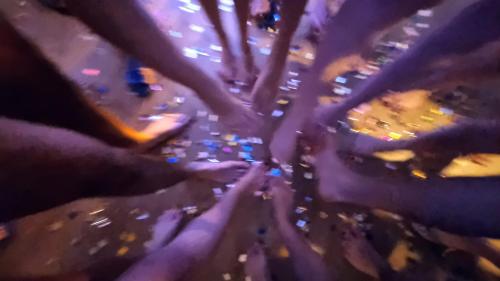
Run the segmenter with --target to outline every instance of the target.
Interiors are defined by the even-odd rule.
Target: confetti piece
[[[129,248],[125,246],[123,246],[119,248],[116,253],[116,256],[120,256],[119,257],[123,256],[129,252]]]
[[[168,157],[167,159],[167,163],[172,164],[178,163],[179,161],[180,160],[176,157]]]
[[[62,221],[57,221],[53,223],[49,225],[48,225],[47,229],[52,232],[56,231],[62,228],[64,224],[64,222]]]
[[[247,260],[247,255],[245,254],[241,254],[240,256],[239,254],[238,261],[241,263],[245,263]]]
[[[424,171],[416,169],[414,170],[413,171],[412,169],[411,174],[414,176],[421,179],[427,179],[427,176]]]
[[[185,101],[185,97],[177,96],[175,98],[174,96],[174,101],[178,104],[183,104]]]
[[[391,138],[397,140],[398,140],[403,136],[400,134],[395,132],[391,132],[387,135]]]
[[[229,92],[235,94],[239,94],[241,91],[241,89],[233,87],[231,87],[230,89],[229,87]]]
[[[223,275],[223,279],[227,281],[230,280],[231,280],[231,275],[228,273],[224,273]]]
[[[300,228],[304,228],[306,226],[307,222],[303,220],[298,220],[296,224],[296,226]]]
[[[278,103],[276,104],[285,105],[289,103],[289,101],[284,99],[280,99],[276,102]]]
[[[186,57],[195,59],[198,58],[198,51],[194,49],[190,48],[185,48],[187,47],[183,48],[183,53],[185,57],[186,55]]]
[[[85,68],[80,72],[84,75],[89,76],[96,76],[100,75],[101,71],[99,69]]]
[[[432,17],[433,15],[433,10],[427,9],[429,10],[419,10],[417,13],[418,16],[425,17]]]
[[[223,152],[228,153],[232,153],[233,150],[229,147],[223,147],[222,150]]]
[[[212,114],[208,116],[208,120],[212,122],[217,122],[219,120],[219,116],[218,115],[214,115]]]
[[[204,117],[208,115],[208,112],[207,111],[203,111],[199,110],[196,115],[198,117]]]
[[[119,235],[119,239],[122,241],[130,243],[131,242],[135,241],[137,239],[137,235],[135,233],[131,232],[125,232],[127,231],[123,232]]]
[[[221,197],[224,193],[222,189],[220,188],[213,188],[212,190],[215,196],[217,197]]]
[[[262,55],[270,55],[271,53],[271,49],[269,48],[260,48],[259,51]]]
[[[198,208],[195,206],[188,206],[181,209],[187,214],[190,215],[196,214],[198,212]]]
[[[277,168],[274,168],[270,170],[268,174],[271,176],[277,177],[281,176],[281,170]]]
[[[274,117],[279,117],[283,116],[284,112],[280,110],[274,110],[271,115]]]
[[[111,224],[111,220],[109,218],[105,217],[98,217],[97,219],[93,221],[90,225],[98,228],[102,228],[107,226]]]
[[[206,29],[201,26],[194,24],[190,24],[189,27],[191,30],[199,33],[203,33],[205,30]]]
[[[209,153],[207,152],[198,152],[197,159],[205,159],[209,157]]]
[[[304,178],[309,179],[313,179],[313,173],[309,172],[305,172],[304,174]]]
[[[319,212],[319,217],[322,219],[327,219],[329,217],[327,213],[322,211]]]
[[[306,210],[307,212],[307,208],[305,207],[299,206],[295,209],[295,213],[297,214],[301,214],[305,212]]]
[[[182,33],[177,31],[169,30],[168,33],[169,31],[169,35],[175,38],[183,38],[183,34]]]
[[[218,45],[211,44],[210,47],[210,49],[216,51],[221,52],[223,51],[223,47]]]
[[[344,84],[348,81],[347,80],[345,77],[339,76],[337,78],[336,76],[335,82],[339,83]]]

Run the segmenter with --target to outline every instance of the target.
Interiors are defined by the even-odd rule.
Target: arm
[[[330,280],[328,271],[321,257],[311,249],[303,237],[301,237],[290,223],[288,218],[277,219],[277,224],[278,230],[285,244],[291,255],[295,271],[297,273],[299,280],[304,281],[313,279],[317,281],[325,281]]]
[[[245,162],[229,161],[218,163],[190,163],[185,166],[168,164],[162,157],[154,157],[137,154],[130,151],[109,146],[93,138],[68,130],[31,124],[26,122],[0,118],[0,189],[0,221],[9,220],[48,209],[82,198],[106,196],[131,196],[151,193],[176,184],[190,177],[224,182],[238,177],[239,169],[248,168]]]
[[[415,138],[398,141],[385,141],[364,135],[356,134],[353,143],[352,151],[356,153],[365,154],[370,154],[379,151],[385,151],[405,149],[409,149],[418,152],[440,152],[444,147],[449,152],[456,154],[483,153],[498,153],[500,150],[500,123],[496,121],[486,121],[474,120],[473,122],[461,123],[452,126],[444,127],[434,131],[424,133]]]
[[[119,281],[149,280],[152,281],[171,281],[180,280],[200,263],[208,259],[218,243],[238,204],[243,197],[250,194],[263,183],[264,177],[265,179],[263,166],[254,166],[246,175],[240,179],[234,188],[227,192],[223,198],[212,208],[193,221],[169,244],[164,248],[148,256],[138,263],[121,277]]]
[[[412,179],[397,182],[386,176],[381,178],[368,177],[354,172],[343,163],[336,154],[337,143],[329,136],[328,148],[319,153],[316,164],[320,179],[319,190],[320,195],[327,201],[339,201],[362,205],[372,208],[377,208],[400,214],[428,226],[433,226],[446,231],[467,236],[494,237],[500,237],[500,217],[493,215],[500,212],[500,205],[498,201],[500,194],[500,178],[496,177],[484,178],[430,178],[426,180]]]
[[[277,228],[286,246],[290,253],[294,265],[294,269],[300,280],[304,281],[308,280],[323,281],[331,280],[330,279],[328,271],[321,257],[311,249],[303,237],[301,237],[290,223],[288,217],[292,207],[293,201],[293,194],[291,190],[283,180],[284,179],[274,179],[271,184],[271,188],[273,199],[274,214]]]
[[[165,76],[183,85],[192,88],[209,107],[220,115],[228,115],[227,110],[245,111],[243,107],[216,82],[200,69],[182,56],[172,42],[167,38],[150,17],[142,8],[136,0],[67,0],[67,4],[72,13],[89,26],[97,33],[107,39],[116,46],[133,55]]]
[[[381,72],[370,79],[360,87],[348,98],[340,104],[330,106],[322,111],[319,117],[320,121],[331,126],[349,110],[361,104],[384,94],[389,90],[398,91],[406,91],[420,84],[420,80],[426,80],[430,74],[429,71],[431,64],[447,56],[458,55],[462,56],[477,50],[486,44],[497,40],[500,36],[500,32],[496,27],[500,22],[500,2],[493,0],[483,0],[473,4],[466,8],[457,16],[448,23],[431,33],[393,63],[384,68]]]

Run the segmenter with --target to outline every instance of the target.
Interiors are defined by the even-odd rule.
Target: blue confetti
[[[241,146],[244,151],[247,152],[251,152],[253,151],[253,147],[249,145],[243,145]]]
[[[276,168],[274,168],[270,170],[269,173],[270,176],[278,177],[282,175],[280,174],[282,174],[280,169]]]
[[[167,159],[167,163],[168,163],[172,164],[180,162],[178,161],[180,160],[176,157],[170,157],[168,158]]]

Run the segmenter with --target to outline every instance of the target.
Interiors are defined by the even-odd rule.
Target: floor
[[[82,200],[14,222],[12,238],[0,244],[0,277],[43,275],[83,269],[117,257],[124,258],[138,258],[144,251],[143,242],[149,239],[151,226],[157,216],[167,209],[197,206],[199,213],[216,202],[211,188],[222,187],[195,182],[185,182],[158,194],[128,198]],[[230,137],[205,115],[203,105],[189,90],[158,76],[162,90],[156,91],[147,99],[138,98],[128,90],[124,78],[127,55],[115,49],[73,19],[56,14],[41,7],[33,0],[21,1],[17,0],[0,2],[0,10],[8,15],[17,28],[36,43],[50,59],[56,63],[66,75],[76,81],[92,99],[138,129],[146,127],[148,122],[139,120],[141,116],[159,113],[158,106],[167,104],[167,112],[183,112],[199,118],[185,136],[192,141],[181,161],[196,158],[199,152],[208,152],[220,160],[238,158],[238,148],[234,147],[232,153],[210,152],[212,142],[228,143],[225,139]],[[394,268],[400,270],[429,266],[438,267],[462,280],[494,280],[491,274],[476,266],[477,259],[427,242],[412,231],[407,222],[377,212],[343,204],[326,204],[315,195],[311,168],[305,167],[304,161],[297,159],[292,166],[297,207],[304,207],[306,211],[296,215],[297,219],[307,221],[307,226],[301,229],[318,251],[324,254],[324,258],[339,280],[369,280],[370,278],[356,271],[341,256],[339,225],[344,215],[356,217],[369,227],[372,240],[377,250],[388,258]],[[223,273],[230,273],[233,280],[244,280],[243,266],[237,259],[257,238],[266,242],[272,272],[276,280],[293,280],[290,261],[284,256],[281,243],[272,225],[269,201],[255,201],[242,206],[238,211],[213,259],[208,262],[199,280],[223,280]],[[154,0],[142,0],[143,4],[173,41],[188,54],[194,53],[196,64],[215,77],[220,64],[220,52],[209,45],[219,45],[213,30],[202,11],[197,11],[196,1]],[[415,93],[403,102],[406,107],[403,123],[416,122],[427,130],[452,122],[453,116],[437,114],[431,122],[414,121],[440,105],[433,102],[423,93]],[[350,115],[354,127],[367,128],[373,134],[400,133],[408,128],[394,126],[383,130],[369,122],[374,119],[385,120],[391,111],[375,101],[362,116]],[[258,64],[263,68],[274,34],[251,27],[251,39]],[[300,80],[300,70],[314,51],[305,45],[300,51],[292,54],[283,86],[294,84],[291,79]],[[425,21],[432,25],[451,16],[466,2],[458,4],[446,4],[436,10],[432,18],[420,17],[411,20]],[[401,40],[410,36],[401,29],[414,23],[410,20],[392,31],[385,40]],[[231,1],[221,1],[222,14],[226,22],[233,20]],[[267,154],[265,145],[253,144],[251,153],[256,160]],[[262,134],[267,135],[282,119],[273,117]],[[101,70],[99,76],[87,76],[81,72],[86,68]],[[228,85],[229,90],[237,95],[247,90]],[[225,24],[228,33],[236,35],[235,24]],[[499,165],[491,164],[474,168],[490,171]],[[297,92],[281,90],[283,97],[292,97]],[[297,34],[296,43],[303,44],[299,36],[305,31],[303,25]],[[108,88],[105,94],[96,93],[95,88]],[[348,76],[349,83],[360,83]],[[348,87],[337,82],[335,88]],[[282,111],[288,105],[277,105]],[[187,215],[185,223],[193,216]],[[418,107],[422,112],[413,112]]]

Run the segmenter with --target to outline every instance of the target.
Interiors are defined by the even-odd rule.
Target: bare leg
[[[144,10],[140,6],[136,0],[110,0],[106,1],[96,0],[81,1],[75,0],[68,0],[67,3],[71,11],[96,32],[120,48],[135,56],[147,65],[151,66],[165,76],[194,90],[198,95],[215,113],[219,114],[226,125],[234,129],[240,129],[253,128],[255,123],[255,116],[232,96],[216,81],[181,55],[173,44],[161,31]]]
[[[239,202],[246,196],[248,196],[261,187],[265,179],[265,169],[261,166],[255,166],[247,174],[240,179],[234,188],[227,192],[221,200],[212,208],[193,221],[170,243],[166,247],[151,254],[139,262],[134,266],[119,279],[123,281],[136,280],[149,280],[153,281],[160,280],[182,280],[189,272],[194,270],[200,264],[208,259],[218,243]]]
[[[315,60],[309,72],[305,74],[301,88],[303,94],[294,103],[286,118],[275,133],[271,146],[272,155],[282,161],[286,161],[290,159],[296,144],[296,131],[301,130],[317,103],[317,96],[330,91],[326,82],[320,80],[326,67],[331,64],[335,65],[330,74],[335,76],[356,68],[360,62],[359,56],[369,47],[372,40],[378,33],[416,12],[417,10],[437,4],[442,0],[403,1],[395,0],[361,0],[357,1],[347,0],[344,4],[328,24],[325,30],[324,39],[318,47]],[[364,24],[358,24],[360,18],[364,19]]]
[[[168,164],[162,157],[150,157],[134,153],[127,150],[109,146],[95,139],[67,130],[42,126],[8,119],[0,119],[0,165],[2,172],[0,176],[0,221],[5,221],[41,211],[85,197],[114,196],[130,196],[150,193],[175,184],[191,176],[201,179],[207,179],[225,182],[239,177],[239,170],[247,167],[247,163],[230,161],[218,163],[189,163],[185,167]]]
[[[448,61],[452,61],[457,56],[462,56],[474,52],[488,44],[500,40],[500,31],[496,28],[500,23],[500,2],[493,0],[483,0],[473,4],[466,8],[450,22],[427,36],[411,49],[390,65],[384,68],[381,72],[370,79],[359,88],[347,99],[340,104],[331,106],[322,110],[318,117],[318,122],[326,124],[333,124],[350,109],[366,101],[385,94],[387,90],[402,91],[416,87],[421,86],[423,80],[431,84],[436,83],[438,79],[432,76],[434,63],[438,64],[437,74],[440,75],[439,63],[444,63],[444,69],[447,69]],[[460,77],[466,75],[467,71],[459,69],[456,74]],[[487,68],[495,69],[495,64],[489,64]],[[493,46],[493,50],[498,50],[497,46]],[[471,67],[477,70],[477,64]],[[430,83],[427,79],[431,76]],[[444,74],[443,78],[448,77]]]
[[[289,221],[289,215],[291,211],[293,202],[293,194],[289,186],[281,179],[275,179],[271,184],[271,191],[273,195],[274,216],[275,216],[277,228],[285,244],[291,255],[295,271],[299,279],[303,281],[310,280],[312,276],[316,281],[331,280],[326,266],[319,255],[312,250],[303,237],[300,236]]]
[[[0,114],[6,117],[41,123],[51,126],[57,126],[71,129],[98,138],[107,143],[115,146],[128,147],[150,140],[150,136],[140,133],[129,127],[111,114],[99,110],[82,95],[76,85],[61,75],[59,71],[49,62],[43,56],[40,51],[19,35],[15,29],[0,15],[0,37],[3,43],[0,59],[0,84],[3,90],[1,95],[3,101],[0,105]]]
[[[249,17],[250,11],[250,0],[243,0],[239,1],[235,1],[236,10],[237,14],[240,33],[240,43],[242,51],[244,55],[244,64],[246,75],[244,81],[250,85],[254,83],[258,72],[257,66],[256,68],[255,64],[254,59],[251,48],[247,41],[248,37],[248,30],[247,21]]]
[[[344,249],[344,257],[348,260],[350,264],[358,270],[372,277],[383,281],[396,280],[401,280],[394,277],[389,278],[387,277],[396,275],[397,273],[393,271],[390,265],[372,246],[366,239],[363,232],[356,226],[350,226],[343,234],[343,238],[342,245]]]
[[[223,48],[223,61],[225,68],[220,74],[221,78],[225,81],[232,81],[236,78],[237,72],[237,64],[235,55],[231,48],[227,35],[224,30],[221,19],[219,13],[217,0],[202,0],[200,1],[210,21],[213,25]]]
[[[257,81],[252,93],[253,103],[257,111],[266,113],[269,112],[270,108],[278,92],[279,86],[288,55],[288,50],[294,33],[297,28],[307,2],[306,0],[292,0],[290,1],[283,1],[281,10],[282,14],[282,21],[280,25],[279,35],[273,45],[272,52],[269,58],[268,65],[262,72]]]
[[[374,208],[378,208],[403,215],[428,226],[435,226],[447,231],[468,236],[491,237],[500,237],[500,219],[489,215],[500,211],[496,198],[500,192],[497,187],[500,182],[497,177],[485,178],[457,178],[451,179],[433,178],[425,181],[410,179],[404,182],[394,183],[388,178],[369,178],[351,171],[336,155],[337,141],[328,136],[326,148],[318,154],[316,163],[320,179],[319,192],[324,200],[348,202]]]
[[[152,238],[148,241],[144,243],[148,253],[153,252],[161,248],[169,241],[173,238],[176,231],[181,221],[183,216],[181,211],[176,209],[174,209],[165,211],[162,215],[158,217],[156,223],[152,229]]]
[[[500,250],[490,244],[487,239],[471,237],[465,237],[442,231],[436,228],[428,229],[423,226],[417,224],[413,224],[413,228],[423,237],[428,240],[435,243],[444,245],[450,248],[461,250],[487,259],[493,263],[498,267],[500,266]]]
[[[271,280],[269,276],[266,258],[264,251],[261,245],[256,242],[252,247],[248,249],[247,254],[247,260],[245,264],[245,274],[250,277],[252,281],[266,281]]]

